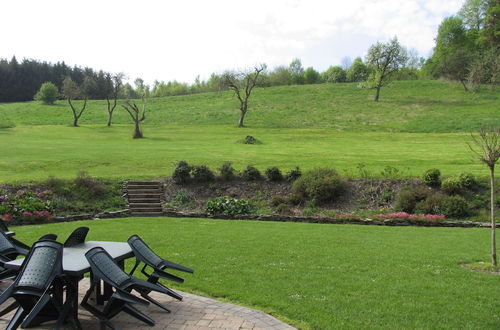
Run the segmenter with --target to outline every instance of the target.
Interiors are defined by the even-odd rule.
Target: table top
[[[128,243],[122,242],[96,241],[90,241],[71,247],[65,247],[63,250],[63,270],[65,274],[73,276],[80,276],[90,271],[90,266],[85,256],[86,252],[95,247],[102,247],[113,257],[115,261],[120,261],[134,256],[132,251]],[[19,269],[24,259],[25,258],[21,258],[5,263],[5,268],[15,269]]]

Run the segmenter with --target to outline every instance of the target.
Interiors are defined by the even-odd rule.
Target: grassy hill
[[[127,113],[121,108],[117,108],[113,127],[107,127],[106,101],[90,101],[79,128],[70,127],[73,118],[65,101],[60,101],[52,107],[31,102],[0,104],[0,120],[13,122],[17,127],[0,130],[0,182],[8,182],[46,179],[48,175],[72,177],[81,169],[95,176],[119,178],[151,178],[169,176],[177,160],[185,160],[194,164],[205,164],[216,170],[224,161],[231,161],[238,170],[251,163],[262,170],[271,166],[278,166],[284,170],[299,166],[303,169],[318,167],[335,167],[347,176],[361,176],[360,165],[371,175],[379,177],[386,166],[397,167],[401,176],[420,176],[425,169],[437,167],[446,175],[457,174],[466,171],[486,176],[484,165],[474,162],[466,144],[469,133],[484,125],[500,125],[500,95],[488,89],[475,94],[464,92],[458,84],[435,81],[401,81],[383,89],[381,102],[372,102],[372,91],[357,88],[355,84],[329,84],[264,88],[255,90],[245,128],[236,128],[238,116],[238,105],[230,92],[202,94],[150,99],[144,128],[145,140],[131,140],[132,125]],[[258,145],[246,145],[235,143],[247,135],[253,135],[264,143]]]
[[[500,96],[498,92],[486,90],[476,94],[464,92],[459,84],[436,81],[398,81],[383,89],[379,103],[372,101],[373,90],[356,88],[356,84],[327,84],[296,86],[286,86],[256,89],[251,99],[250,111],[245,122],[247,126],[257,128],[326,128],[339,130],[393,132],[470,132],[485,124],[500,125]],[[238,117],[238,103],[231,92],[222,92],[149,99],[146,125],[161,125],[168,124],[192,126],[207,125],[236,125]],[[72,124],[70,110],[65,101],[59,101],[55,106],[47,106],[32,102],[0,104],[0,114],[17,125],[68,125]],[[90,101],[87,110],[81,118],[81,124],[105,124],[107,119],[106,101]],[[114,123],[129,124],[130,119],[123,108],[117,108]]]

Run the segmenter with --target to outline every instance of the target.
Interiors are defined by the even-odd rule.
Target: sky
[[[264,63],[270,68],[280,65],[287,65],[295,58],[301,59],[303,66],[323,71],[332,65],[339,65],[344,57],[364,57],[371,44],[397,36],[402,45],[416,50],[420,56],[428,57],[431,53],[439,24],[446,17],[457,13],[464,0],[219,0],[144,0],[140,1],[118,0],[24,0],[1,2],[2,18],[0,22],[0,58],[10,59],[14,54],[18,60],[28,58],[51,62],[65,61],[68,65],[77,65],[114,73],[124,72],[130,80],[140,77],[150,84],[155,80],[193,82],[197,75],[206,80],[213,72],[219,73],[229,69],[243,69]]]

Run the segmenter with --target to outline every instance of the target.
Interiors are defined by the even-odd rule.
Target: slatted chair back
[[[137,259],[142,262],[154,268],[159,267],[164,260],[160,257],[152,250],[149,247],[138,235],[132,235],[127,241]]]
[[[48,233],[50,234],[46,234],[40,237],[39,240],[55,240],[53,241],[57,240],[57,236],[58,235],[54,234]]]
[[[110,285],[114,287],[122,287],[131,281],[130,276],[123,271],[113,259],[106,250],[101,247],[94,247],[85,254],[88,261],[92,270],[94,277],[98,278],[106,282]]]
[[[18,251],[15,246],[3,231],[0,231],[0,256],[4,257],[8,259],[12,259],[11,255],[17,255]]]
[[[43,292],[52,282],[56,276],[60,276],[63,271],[62,267],[63,245],[57,242],[49,240],[41,240],[34,244],[22,265],[19,274],[14,283],[16,288],[29,288],[38,292]]]
[[[64,244],[64,247],[71,247],[85,242],[85,239],[89,231],[89,227],[79,227],[74,230],[67,239]]]

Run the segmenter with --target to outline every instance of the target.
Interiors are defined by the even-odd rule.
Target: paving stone
[[[185,298],[181,301],[156,293],[151,293],[152,297],[169,308],[173,312],[167,313],[156,306],[136,307],[156,321],[155,326],[150,327],[125,313],[121,313],[112,319],[113,323],[121,329],[132,329],[136,330],[145,329],[164,329],[211,330],[215,329],[248,330],[275,330],[296,329],[260,311],[217,301],[212,299],[178,291]],[[83,329],[99,329],[99,321],[80,306],[79,311],[79,318]],[[0,329],[5,328],[14,312],[12,312],[0,318]],[[85,278],[80,284],[80,301],[90,284]],[[41,330],[52,329],[53,322],[44,325],[32,328]],[[5,281],[0,283],[0,289],[5,289],[11,282]],[[71,329],[71,326],[65,326],[61,329]],[[5,303],[6,307],[10,300]]]

